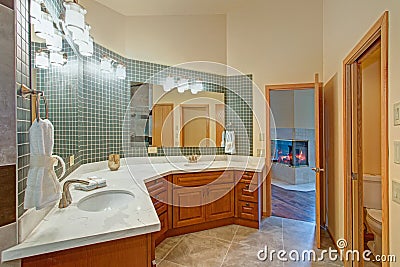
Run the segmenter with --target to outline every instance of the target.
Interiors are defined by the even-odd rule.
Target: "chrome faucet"
[[[189,163],[197,163],[198,161],[198,155],[192,155],[188,157]]]
[[[59,208],[62,209],[68,207],[72,202],[72,198],[69,190],[69,186],[74,183],[80,183],[85,185],[89,185],[89,182],[87,181],[76,179],[72,179],[74,180],[68,180],[64,182],[62,196],[59,203]]]

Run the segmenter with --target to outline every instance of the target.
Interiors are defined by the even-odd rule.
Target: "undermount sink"
[[[122,190],[107,190],[109,191],[104,191],[92,194],[80,200],[77,205],[79,209],[84,211],[93,212],[109,211],[114,210],[121,209],[127,206],[135,199],[135,195],[128,191]]]

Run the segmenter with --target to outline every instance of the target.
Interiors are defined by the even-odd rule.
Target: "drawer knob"
[[[248,207],[251,205],[248,203],[246,203],[245,206]]]

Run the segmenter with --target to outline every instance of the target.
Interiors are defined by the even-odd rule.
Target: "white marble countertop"
[[[203,156],[198,163],[188,164],[186,159],[182,157],[130,158],[121,160],[121,168],[117,171],[112,172],[108,170],[106,162],[102,162],[82,165],[65,179],[84,179],[90,176],[95,176],[107,179],[107,187],[88,192],[75,190],[71,185],[72,204],[64,209],[54,208],[39,225],[22,243],[2,252],[2,261],[9,261],[42,254],[119,239],[146,234],[160,230],[160,222],[157,215],[144,183],[171,174],[194,172],[236,170],[263,172],[265,168],[265,158],[235,156]],[[97,212],[89,212],[78,209],[77,204],[82,198],[95,193],[110,190],[127,190],[135,196],[135,205],[128,205],[122,209]]]

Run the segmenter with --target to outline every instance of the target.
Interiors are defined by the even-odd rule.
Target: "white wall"
[[[162,16],[125,16],[112,10],[102,5],[95,1],[83,0],[80,2],[87,10],[87,21],[92,27],[92,34],[96,42],[126,57],[134,59],[168,65],[172,66],[181,63],[195,61],[211,61],[226,64],[226,15]]]
[[[344,0],[325,0],[323,9],[324,13],[323,25],[324,31],[324,41],[323,45],[324,51],[324,78],[325,82],[329,82],[332,78],[337,80],[335,89],[337,102],[337,107],[335,119],[338,124],[341,125],[342,119],[342,111],[343,107],[342,102],[342,62],[347,55],[383,13],[385,10],[389,10],[389,113],[389,170],[390,184],[395,180],[400,180],[400,166],[393,163],[393,141],[399,139],[400,133],[400,127],[393,127],[393,103],[400,101],[400,79],[399,75],[400,71],[400,50],[400,33],[399,29],[400,21],[400,1],[352,0],[353,1]],[[335,161],[336,163],[335,168],[337,176],[334,186],[335,198],[335,203],[339,206],[334,217],[335,221],[334,238],[342,238],[344,233],[343,221],[344,223],[343,204],[343,141],[342,128],[338,127],[335,136],[338,142],[335,142],[336,157]],[[400,233],[397,229],[400,219],[400,206],[390,201],[390,251],[395,254],[400,255]],[[399,266],[400,264],[397,263],[390,266]],[[392,198],[390,188],[389,193],[390,199]]]
[[[245,6],[227,13],[227,60],[228,64],[246,74],[250,73],[254,75],[254,80],[258,87],[254,89],[254,107],[256,115],[254,122],[254,151],[265,147],[265,142],[259,140],[259,132],[265,133],[266,129],[265,123],[266,109],[264,96],[265,92],[265,85],[274,84],[313,82],[315,73],[322,73],[322,0],[304,0],[300,1],[282,0],[278,1],[272,0],[252,0],[246,2]]]

